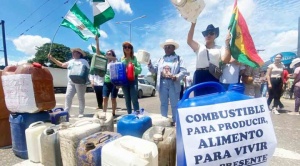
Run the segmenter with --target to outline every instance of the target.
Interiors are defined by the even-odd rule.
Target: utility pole
[[[3,50],[0,50],[1,51],[5,52],[4,53],[5,66],[8,66],[7,55],[6,44],[5,33],[5,29],[4,22],[5,24],[4,20],[0,20],[2,21],[0,23],[2,27],[2,31],[3,45]]]
[[[300,31],[300,18],[299,16],[298,25],[298,43],[297,52],[297,56],[300,57],[300,33],[299,35]]]

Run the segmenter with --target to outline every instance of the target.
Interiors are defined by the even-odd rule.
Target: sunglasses
[[[170,49],[175,47],[172,45],[166,45],[165,44],[164,49]]]
[[[132,47],[130,46],[123,46],[123,49],[132,49]]]
[[[210,36],[216,35],[215,34],[215,32],[210,31],[212,32],[207,32],[205,36],[211,35]]]

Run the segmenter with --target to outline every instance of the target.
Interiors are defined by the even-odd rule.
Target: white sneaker
[[[275,115],[280,115],[280,114],[276,108],[273,108],[272,111]]]
[[[81,118],[85,116],[83,114],[79,114],[78,117],[79,118]]]

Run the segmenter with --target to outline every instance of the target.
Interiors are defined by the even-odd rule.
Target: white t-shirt
[[[277,67],[274,63],[271,64],[267,67],[271,69],[272,69],[271,74],[271,78],[278,78],[282,77],[282,74],[284,67],[282,63]]]
[[[216,45],[212,48],[210,49],[206,49],[206,46],[200,43],[199,44],[199,48],[196,52],[197,57],[196,64],[196,68],[205,68],[209,66],[209,64],[207,56],[207,51],[205,50],[208,50],[210,59],[210,62],[217,66],[219,66],[219,62],[221,61],[221,56],[225,54],[225,50],[224,47],[223,47]]]
[[[104,82],[104,77],[100,77],[99,75],[89,75],[89,80],[90,78],[91,82],[94,82],[94,85],[97,86],[103,86]]]
[[[70,66],[74,64],[72,63],[77,64],[82,64],[86,66],[88,67],[86,68],[90,68],[89,64],[88,63],[85,59],[73,59],[69,60],[69,61],[64,63],[64,64],[68,64],[68,67],[67,66],[68,72],[68,79],[70,83],[71,81],[70,77],[69,79],[70,69],[69,68],[72,67]]]
[[[221,83],[228,84],[238,83],[239,81],[239,76],[240,70],[246,69],[244,65],[240,65],[233,63],[229,63],[231,64],[227,64],[223,65],[223,73],[220,78],[221,79],[219,79]]]

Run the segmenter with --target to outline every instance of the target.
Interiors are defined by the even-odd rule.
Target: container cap
[[[55,131],[54,130],[50,128],[51,129],[47,129],[46,131],[46,134],[49,135],[53,134]]]
[[[156,141],[162,141],[163,139],[163,135],[161,134],[154,134],[153,136],[153,140]]]
[[[94,149],[95,147],[94,143],[87,143],[85,147],[85,150],[88,151]]]

